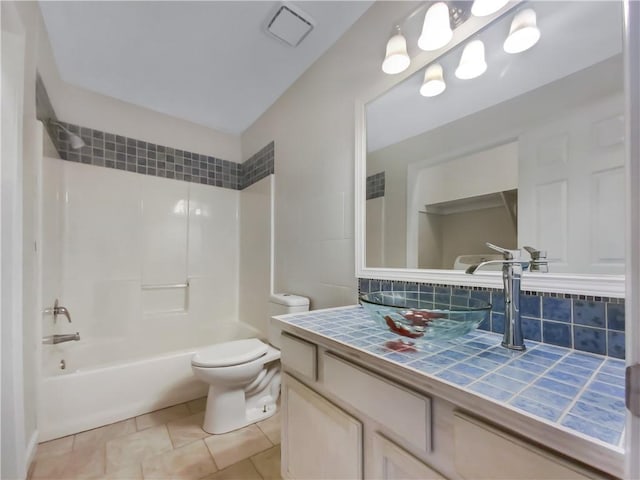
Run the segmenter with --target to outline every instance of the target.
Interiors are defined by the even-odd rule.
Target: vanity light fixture
[[[406,38],[402,34],[398,25],[394,34],[388,41],[386,49],[386,55],[382,65],[383,72],[387,74],[396,74],[406,70],[410,64],[410,58],[407,52]]]
[[[526,9],[517,13],[511,24],[509,35],[505,41],[503,47],[505,52],[513,54],[522,52],[534,46],[538,41],[541,35],[536,23],[536,12],[532,9]]]
[[[479,17],[487,16],[492,14],[498,11],[508,3],[508,0],[474,0],[471,10],[472,15]]]
[[[435,63],[428,66],[425,72],[424,81],[420,89],[420,94],[426,97],[433,97],[442,93],[446,88],[446,84],[443,77],[443,69],[441,65],[437,63]]]
[[[449,43],[454,35],[450,23],[450,14],[448,5],[443,2],[439,2],[430,6],[425,15],[422,32],[418,40],[418,45],[420,49],[427,51],[432,51],[440,49]]]
[[[481,75],[486,71],[487,67],[485,59],[485,50],[483,42],[480,40],[475,40],[470,42],[465,46],[458,66],[455,71],[455,76],[460,79],[466,80],[475,78]]]

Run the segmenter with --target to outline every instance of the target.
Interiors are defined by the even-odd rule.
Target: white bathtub
[[[191,368],[190,358],[198,348],[220,342],[257,336],[256,331],[244,324],[237,322],[230,322],[209,330],[192,328],[180,333],[152,332],[144,337],[126,339],[84,340],[56,345],[43,345],[44,362],[42,387],[40,391],[39,441],[44,441],[87,430],[204,396],[207,392],[207,386],[194,378]],[[66,369],[60,369],[61,359],[66,363]]]

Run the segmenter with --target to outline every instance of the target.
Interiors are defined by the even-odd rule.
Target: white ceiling
[[[373,1],[318,1],[288,2],[308,14],[315,22],[315,27],[296,49],[284,44],[265,33],[266,23],[282,3],[271,1],[162,1],[120,2],[116,1],[78,2],[41,1],[40,5],[60,75],[68,83],[147,108],[226,132],[238,134],[245,130],[323,53],[368,9]]]
[[[525,5],[535,9],[541,34],[538,44],[529,50],[520,54],[511,55],[504,52],[502,44],[508,33],[514,13],[509,13],[475,36],[485,43],[487,70],[482,76],[471,80],[459,80],[453,75],[464,44],[445,54],[438,61],[442,64],[447,88],[443,94],[432,98],[424,98],[418,93],[425,73],[422,69],[367,105],[367,150],[372,152],[451,122],[536,89],[618,54],[622,51],[622,3],[606,1],[570,1],[566,2],[530,1]]]

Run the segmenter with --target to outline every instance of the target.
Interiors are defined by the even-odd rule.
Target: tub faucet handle
[[[66,307],[58,305],[60,300],[56,299],[52,308],[45,309],[44,313],[53,314],[54,323],[56,323],[57,317],[59,315],[64,315],[67,319],[70,324],[72,322],[71,317],[69,311]]]

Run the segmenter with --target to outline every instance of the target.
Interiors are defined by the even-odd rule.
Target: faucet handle
[[[512,260],[520,257],[520,250],[511,250],[500,247],[489,242],[486,242],[486,246],[493,250],[498,252],[502,254],[505,260]]]
[[[530,271],[533,272],[548,273],[549,271],[548,264],[546,261],[542,262],[538,261],[532,261],[530,264]]]
[[[547,252],[543,250],[538,250],[532,247],[528,246],[524,246],[523,248],[530,254],[532,260],[537,260],[546,259],[547,257]]]
[[[59,305],[59,300],[56,298],[53,308],[49,308],[45,309],[43,313],[48,314],[53,314],[53,320],[55,324],[58,315],[64,315],[70,324],[71,322],[71,317],[68,309],[64,307]]]
[[[531,258],[530,267],[530,271],[535,272],[547,273],[548,271],[547,252],[542,250],[538,250],[532,247],[524,246],[523,248],[530,254]]]

